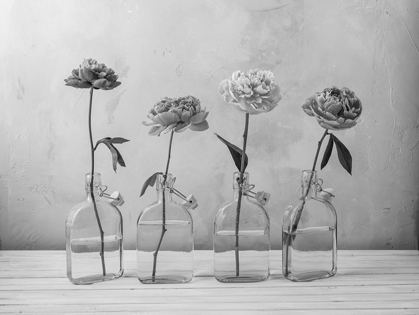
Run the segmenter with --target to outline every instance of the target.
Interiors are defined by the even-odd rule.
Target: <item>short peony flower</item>
[[[307,99],[302,106],[305,113],[316,118],[318,123],[325,129],[338,130],[348,129],[356,125],[362,111],[362,104],[359,98],[356,97],[354,92],[344,86],[342,89],[335,87],[324,89],[321,93],[319,92]]]
[[[102,63],[98,63],[95,59],[89,58],[90,59],[85,59],[78,69],[74,69],[71,76],[64,80],[67,86],[71,86],[77,88],[90,88],[92,87],[96,89],[109,90],[113,89],[121,84],[121,83],[117,81],[118,77],[111,68],[106,67],[106,65]]]
[[[152,126],[149,131],[149,135],[159,135],[164,131],[169,131],[173,129],[176,132],[181,132],[189,128],[194,131],[203,131],[209,128],[208,122],[206,120],[209,113],[200,105],[200,100],[192,96],[188,96],[184,97],[174,98],[165,97],[150,109],[147,116],[151,121],[142,123],[147,126]]]
[[[225,102],[233,105],[237,109],[253,115],[268,112],[275,108],[280,100],[281,100],[280,89],[278,85],[274,84],[274,76],[272,72],[263,70],[256,69],[245,72],[237,71],[233,73],[231,79],[227,79],[222,81],[219,86],[219,92],[223,97]]]

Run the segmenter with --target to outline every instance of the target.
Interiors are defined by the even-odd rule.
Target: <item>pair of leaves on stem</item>
[[[323,169],[327,164],[330,158],[331,154],[332,153],[334,144],[335,144],[337,151],[339,161],[343,167],[348,173],[352,175],[351,173],[352,169],[352,157],[349,151],[345,146],[337,137],[332,134],[329,134],[329,141],[324,153],[324,155],[321,164],[321,169]]]
[[[129,140],[119,137],[112,138],[108,137],[98,140],[95,147],[94,148],[95,151],[98,146],[98,145],[102,143],[106,145],[109,149],[112,155],[113,168],[116,173],[117,168],[117,164],[118,164],[123,167],[125,167],[126,166],[121,154],[120,153],[114,146],[113,144],[121,144],[129,141]]]
[[[242,155],[243,151],[239,148],[233,144],[229,142],[217,134],[215,134],[228,148],[230,152],[235,164],[239,171],[241,171],[241,167]],[[248,158],[247,154],[245,154],[244,165],[243,172],[244,172],[248,164]]]

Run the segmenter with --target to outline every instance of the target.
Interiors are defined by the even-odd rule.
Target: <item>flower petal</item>
[[[152,127],[151,127],[148,133],[149,133],[149,135],[153,136],[157,135],[161,135],[160,134],[164,129],[166,129],[166,126],[161,125],[157,125]]]
[[[174,113],[170,112],[164,112],[154,116],[154,121],[163,125],[167,126],[180,121],[180,119],[178,115]]]
[[[191,116],[191,112],[189,111],[184,111],[181,116],[181,121],[186,122],[188,122]]]
[[[175,132],[179,133],[184,131],[188,129],[190,127],[191,123],[189,122],[185,122],[183,123],[178,123],[176,127],[175,128]]]
[[[203,131],[208,129],[209,127],[209,125],[207,121],[205,120],[197,124],[191,124],[189,128],[194,131]]]
[[[111,90],[115,88],[121,84],[121,82],[117,82],[119,81],[115,82],[114,82],[110,84],[107,88],[104,88],[104,90]]]
[[[101,89],[107,88],[111,83],[105,79],[96,79],[98,80],[93,80],[92,83],[93,87]]]
[[[209,113],[210,112],[201,112],[199,113],[198,113],[194,116],[191,117],[190,120],[192,124],[197,124],[203,122],[207,117]]]
[[[94,80],[98,79],[98,78],[94,72],[91,69],[87,68],[80,68],[79,73],[79,75],[82,81],[85,81],[90,82]]]
[[[157,123],[153,121],[148,121],[150,122],[143,121],[142,124],[146,126],[152,126],[157,124]]]

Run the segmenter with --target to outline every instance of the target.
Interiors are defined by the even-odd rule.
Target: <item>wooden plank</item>
[[[167,302],[154,304],[152,303],[146,303],[140,304],[134,301],[122,304],[114,304],[112,299],[102,303],[85,305],[79,303],[75,300],[67,304],[48,304],[30,305],[26,308],[25,305],[16,305],[18,308],[26,310],[31,309],[39,313],[51,313],[51,310],[57,314],[64,309],[67,312],[76,312],[85,313],[94,311],[97,312],[114,312],[120,314],[124,312],[129,312],[156,311],[156,310],[169,312],[176,311],[195,311],[198,315],[202,310],[213,311],[217,311],[223,314],[230,311],[245,310],[249,311],[258,310],[276,311],[295,310],[305,310],[309,311],[316,310],[349,310],[353,311],[359,309],[370,310],[395,310],[402,309],[406,311],[410,309],[419,309],[419,301],[407,301],[403,300],[399,301],[363,301],[359,303],[354,303],[353,301],[319,302],[311,302],[307,303],[301,302],[269,302],[257,303],[244,301],[227,303],[201,303]],[[14,307],[7,305],[2,307],[2,312]]]
[[[380,285],[398,284],[402,285],[407,284],[419,284],[419,274],[402,274],[362,275],[338,275],[337,276],[321,280],[309,282],[293,282],[286,280],[280,275],[277,277],[273,276],[268,280],[263,282],[238,284],[230,283],[220,283],[212,277],[196,277],[189,283],[178,285],[160,285],[163,287],[168,287],[172,286],[181,287],[218,286],[235,288],[240,286],[263,287],[292,287],[345,286]],[[159,285],[148,285],[142,284],[134,277],[123,277],[116,280],[98,283],[91,286],[79,286],[71,284],[64,274],[61,278],[45,278],[41,277],[37,278],[2,278],[0,281],[0,287],[2,290],[6,289],[10,286],[23,286],[27,285],[47,287],[52,285],[67,288],[81,289],[89,287],[97,290],[118,287],[135,287],[139,286],[148,289],[160,287]]]
[[[2,292],[2,296],[0,297],[1,305],[26,305],[30,306],[39,305],[67,305],[71,304],[88,305],[106,304],[121,305],[133,303],[138,304],[158,304],[167,303],[186,304],[190,305],[195,304],[211,304],[246,303],[258,305],[268,303],[294,303],[299,304],[351,302],[355,303],[372,302],[381,302],[387,305],[392,302],[399,302],[403,301],[417,305],[419,308],[419,301],[417,301],[417,292],[383,293],[364,292],[360,293],[348,293],[344,292],[338,293],[321,291],[324,294],[309,294],[301,293],[270,290],[270,294],[266,289],[265,294],[253,295],[249,291],[246,295],[242,292],[224,291],[224,296],[214,292],[206,290],[202,290],[193,293],[182,290],[175,289],[184,293],[170,291],[163,294],[157,294],[156,290],[153,295],[144,295],[144,290],[132,290],[118,291],[114,290],[97,292],[98,291],[91,291],[87,294],[81,291],[60,291],[59,295],[52,291],[22,291],[17,294],[16,292]]]
[[[196,251],[194,256],[196,276],[191,283],[175,285],[142,285],[136,278],[136,251],[125,251],[125,274],[121,279],[85,286],[77,286],[70,283],[65,276],[65,251],[0,251],[0,313],[21,314],[86,314],[90,313],[113,314],[226,314],[321,314],[419,314],[419,253],[415,251],[339,251],[338,268],[338,275],[331,278],[310,282],[296,283],[284,279],[281,274],[281,251],[272,251],[271,256],[272,275],[269,281],[255,283],[223,284],[213,278],[213,256],[211,251]]]
[[[387,309],[381,309],[377,310],[371,309],[357,309],[356,308],[349,310],[341,310],[337,309],[329,310],[291,310],[287,309],[267,310],[227,310],[228,314],[237,315],[252,315],[256,314],[273,315],[355,315],[415,315],[419,314],[419,309]],[[22,307],[18,306],[5,306],[3,313],[12,314],[30,314],[34,315],[55,314],[69,315],[92,314],[110,315],[115,314],[121,315],[128,314],[148,315],[152,314],[161,315],[197,315],[197,311],[183,310],[174,310],[164,311],[156,309],[152,310],[142,311],[138,308],[131,310],[124,310],[119,312],[109,311],[99,311],[95,308],[89,309],[84,309],[81,311],[73,311],[65,309],[44,307],[33,309],[26,309],[22,311]],[[200,310],[199,315],[220,315],[227,314],[221,310]]]

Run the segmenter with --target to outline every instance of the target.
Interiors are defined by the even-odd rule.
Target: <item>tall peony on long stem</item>
[[[189,95],[189,96],[175,98],[165,97],[155,104],[148,112],[149,121],[143,121],[143,124],[151,127],[148,134],[154,136],[159,136],[164,132],[171,132],[168,156],[166,168],[164,175],[163,190],[165,189],[170,161],[173,136],[175,132],[179,133],[188,129],[195,131],[203,131],[209,128],[208,122],[206,120],[209,113],[200,105],[200,100],[195,97]],[[157,257],[165,234],[167,230],[166,225],[166,204],[165,193],[163,193],[162,230],[156,251],[153,253],[154,257],[153,263],[152,280],[155,281],[156,268],[157,264]],[[145,190],[143,189],[141,196]]]
[[[236,213],[235,240],[235,248],[236,276],[238,277],[240,273],[239,256],[239,229],[241,201],[243,193],[243,182],[245,154],[247,141],[249,120],[249,115],[256,115],[269,112],[275,108],[281,99],[280,91],[280,87],[274,83],[274,74],[270,71],[258,69],[245,71],[234,71],[231,77],[220,82],[218,89],[225,102],[231,105],[238,110],[246,113],[245,129],[243,137],[243,142],[242,159],[240,168],[239,189],[239,195]]]
[[[91,154],[91,161],[92,165],[91,170],[90,193],[99,229],[101,241],[101,248],[100,253],[102,265],[102,271],[104,277],[106,274],[104,251],[104,232],[101,224],[93,191],[94,175],[94,149],[91,124],[93,92],[94,89],[111,90],[120,85],[122,82],[117,81],[118,77],[115,73],[113,69],[109,68],[103,63],[98,63],[95,59],[89,58],[84,60],[82,64],[77,69],[73,69],[71,75],[66,79],[64,79],[66,86],[83,89],[90,89],[90,96],[88,120]]]

